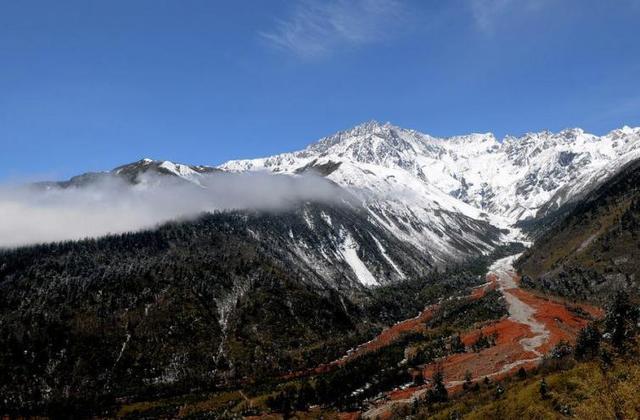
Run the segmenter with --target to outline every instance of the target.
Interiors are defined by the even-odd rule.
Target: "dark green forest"
[[[0,412],[26,414],[76,413],[82,415],[111,413],[118,403],[245,387],[267,387],[281,375],[334,360],[350,348],[369,339],[387,325],[415,315],[427,305],[480,283],[491,256],[482,257],[464,266],[434,269],[428,260],[400,256],[405,245],[386,242],[388,250],[411,276],[402,281],[372,289],[350,285],[343,279],[330,286],[278,241],[287,236],[290,226],[296,236],[314,234],[304,230],[300,208],[287,213],[232,212],[203,215],[195,221],[170,223],[153,230],[70,242],[25,247],[0,252],[0,396]],[[319,207],[341,223],[365,223],[349,209]],[[330,242],[322,232],[308,240]],[[441,316],[457,316],[452,312]]]

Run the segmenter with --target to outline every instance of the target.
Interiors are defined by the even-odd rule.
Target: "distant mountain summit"
[[[507,136],[500,141],[491,133],[477,133],[446,138],[439,138],[394,126],[371,121],[322,139],[301,151],[257,159],[231,161],[221,165],[221,169],[238,171],[253,170],[268,170],[280,173],[294,173],[306,167],[327,165],[330,161],[337,172],[328,175],[341,185],[356,185],[376,191],[376,183],[362,178],[361,172],[402,171],[412,182],[432,188],[484,212],[505,218],[510,222],[535,217],[542,208],[557,207],[585,188],[612,173],[627,162],[640,157],[640,128],[624,127],[601,137],[586,133],[577,127],[556,133],[546,131],[526,134],[520,137]]]

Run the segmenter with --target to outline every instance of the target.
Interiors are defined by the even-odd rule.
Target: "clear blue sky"
[[[320,137],[373,118],[436,135],[491,131],[498,135],[580,126],[599,135],[624,124],[640,126],[640,0],[453,0],[449,1],[341,0],[198,1],[194,0],[58,1],[0,0],[0,179],[62,178],[88,170],[100,170],[145,157],[201,164],[217,164],[229,159],[255,157],[295,150]]]

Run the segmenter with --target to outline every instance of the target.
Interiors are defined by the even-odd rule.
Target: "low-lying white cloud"
[[[204,212],[237,209],[252,209],[278,211],[300,201],[334,201],[341,198],[340,188],[317,176],[281,176],[262,173],[232,174],[209,174],[201,178],[199,186],[165,176],[146,175],[140,184],[132,185],[115,176],[108,176],[88,186],[64,188],[54,187],[45,188],[33,186],[12,187],[8,186],[0,187],[0,247],[12,247],[30,244],[95,237],[149,228],[171,220],[192,218]]]

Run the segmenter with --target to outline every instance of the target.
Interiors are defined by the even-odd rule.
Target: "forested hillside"
[[[256,386],[288,372],[331,361],[355,345],[365,341],[387,324],[416,315],[425,305],[479,283],[488,259],[462,270],[427,274],[430,262],[415,260],[403,246],[379,234],[388,255],[400,264],[406,279],[373,289],[359,287],[345,265],[329,262],[325,265],[336,272],[339,282],[328,284],[297,254],[280,244],[292,229],[294,236],[312,235],[320,250],[330,237],[328,230],[309,231],[305,217],[320,224],[322,212],[332,217],[334,224],[367,226],[353,209],[307,204],[284,213],[234,212],[205,215],[193,222],[170,223],[155,230],[81,241],[28,247],[0,252],[0,395],[0,412],[48,414],[59,412],[94,413],[115,408],[116,399],[156,398],[250,384]],[[373,248],[360,251],[363,260],[368,262],[366,254],[380,252],[374,243]],[[395,272],[393,267],[378,265],[379,270]],[[370,226],[369,234],[380,233]]]
[[[569,209],[566,216],[556,223],[526,251],[518,263],[523,276],[523,285],[568,297],[605,302],[617,289],[627,289],[632,293],[638,293],[640,282],[640,161],[634,161],[623,168],[614,176]]]

